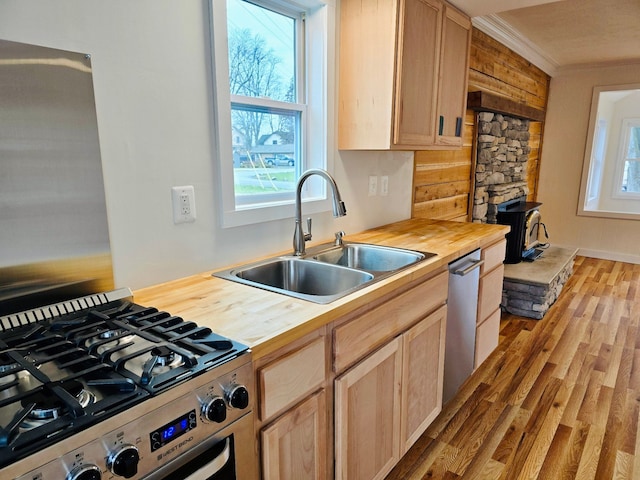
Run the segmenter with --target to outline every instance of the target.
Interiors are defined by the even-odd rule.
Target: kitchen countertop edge
[[[490,245],[502,239],[509,231],[509,226],[421,219],[409,219],[346,236],[345,241],[362,242],[432,252],[435,256],[372,285],[324,306],[211,276],[217,269],[134,291],[134,299],[137,303],[153,306],[210,328],[215,332],[246,344],[252,349],[254,361],[331,322],[367,305],[382,295],[389,293],[433,272],[441,270],[452,261],[476,249]]]

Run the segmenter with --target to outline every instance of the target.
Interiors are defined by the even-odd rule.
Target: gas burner
[[[107,330],[100,332],[98,336],[96,337],[102,340],[106,339],[110,339],[124,334],[126,333],[126,330],[122,329],[118,329],[114,330]]]
[[[112,350],[116,350],[120,347],[128,345],[134,340],[135,336],[124,329],[119,329],[117,330],[106,330],[84,340],[84,346],[99,355],[101,355]]]
[[[0,384],[7,383],[6,377],[15,377],[12,375],[10,375],[11,372],[18,369],[20,365],[16,360],[12,358],[6,353],[2,353],[0,356]]]
[[[153,377],[170,371],[185,364],[183,357],[166,346],[162,345],[153,348],[150,352],[151,357],[144,364],[141,379],[142,383],[146,385],[150,382]]]
[[[29,430],[40,426],[50,421],[69,413],[69,407],[62,398],[52,392],[41,390],[25,398],[21,402],[22,406],[29,411],[20,426],[22,430]],[[84,389],[82,385],[78,382],[72,382],[64,389],[83,409],[95,402],[96,398],[94,394]]]
[[[1,364],[0,367],[0,375],[1,377],[2,375],[12,371],[19,367],[19,365],[16,361],[15,363],[7,364]],[[2,383],[2,380],[0,376],[0,379],[0,383]]]
[[[173,388],[200,378],[194,385],[207,382],[218,388],[212,377],[222,367],[225,377],[240,364],[250,372],[248,347],[215,334],[211,329],[155,309],[115,299],[105,303],[101,295],[89,300],[81,299],[25,314],[19,326],[6,328],[14,322],[4,318],[0,325],[0,372],[0,471],[15,461],[38,455],[38,465],[45,451],[62,451],[46,448],[106,421],[123,428],[117,415],[121,412],[136,409],[135,417],[148,414],[142,402]],[[163,415],[158,420],[160,426],[174,420],[174,407],[166,407],[159,398],[153,405],[162,407]],[[69,469],[64,473],[47,474],[45,478],[67,478]],[[18,478],[38,478],[40,470],[31,475],[21,472]],[[47,465],[55,463],[49,457]],[[237,416],[245,414],[238,409]]]
[[[177,354],[166,346],[160,346],[152,349],[151,351],[151,355],[156,358],[155,367],[167,367],[167,369],[174,368],[181,365],[183,362],[181,355]]]

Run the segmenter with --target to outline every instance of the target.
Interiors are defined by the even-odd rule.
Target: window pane
[[[265,98],[281,101],[296,102],[295,73],[295,19],[240,0],[228,0],[228,31],[230,82],[231,94]]]
[[[633,159],[636,158],[640,158],[640,127],[631,127],[630,129],[629,148],[627,158]]]
[[[280,112],[276,113],[254,107],[233,104],[232,109],[233,146],[234,166],[234,187],[236,196],[254,196],[268,194],[289,194],[295,191],[297,176],[296,134],[300,116],[299,112]],[[255,199],[238,203],[249,203],[273,201],[281,198],[259,200]]]
[[[626,160],[625,163],[623,178],[622,189],[623,192],[640,193],[640,161],[634,161]]]

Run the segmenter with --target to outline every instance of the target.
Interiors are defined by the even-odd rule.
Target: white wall
[[[541,169],[537,200],[542,202],[541,213],[549,231],[551,244],[579,247],[582,254],[603,258],[608,258],[640,263],[640,250],[638,244],[640,237],[640,222],[633,220],[611,219],[581,216],[577,215],[579,192],[588,126],[593,87],[599,85],[626,84],[640,82],[640,64],[622,66],[572,70],[563,72],[552,78],[550,89],[541,158]]]
[[[1,0],[0,5],[0,38],[91,54],[97,113],[116,285],[137,288],[289,249],[292,243],[293,219],[231,229],[220,228],[217,194],[211,76],[207,0]],[[339,152],[331,147],[334,157],[334,173],[348,211],[347,217],[335,219],[328,213],[314,216],[314,240],[332,239],[335,231],[343,229],[347,234],[410,217],[413,153]],[[198,219],[192,224],[173,225],[170,188],[177,185],[194,185]],[[367,197],[369,174],[389,175],[389,197]],[[330,79],[329,89],[335,97],[335,86]]]

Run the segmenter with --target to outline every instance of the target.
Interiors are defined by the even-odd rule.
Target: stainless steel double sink
[[[279,256],[212,274],[225,279],[316,303],[327,304],[379,281],[435,255],[431,253],[364,243],[345,242],[340,245],[329,243],[310,248],[304,256]]]

